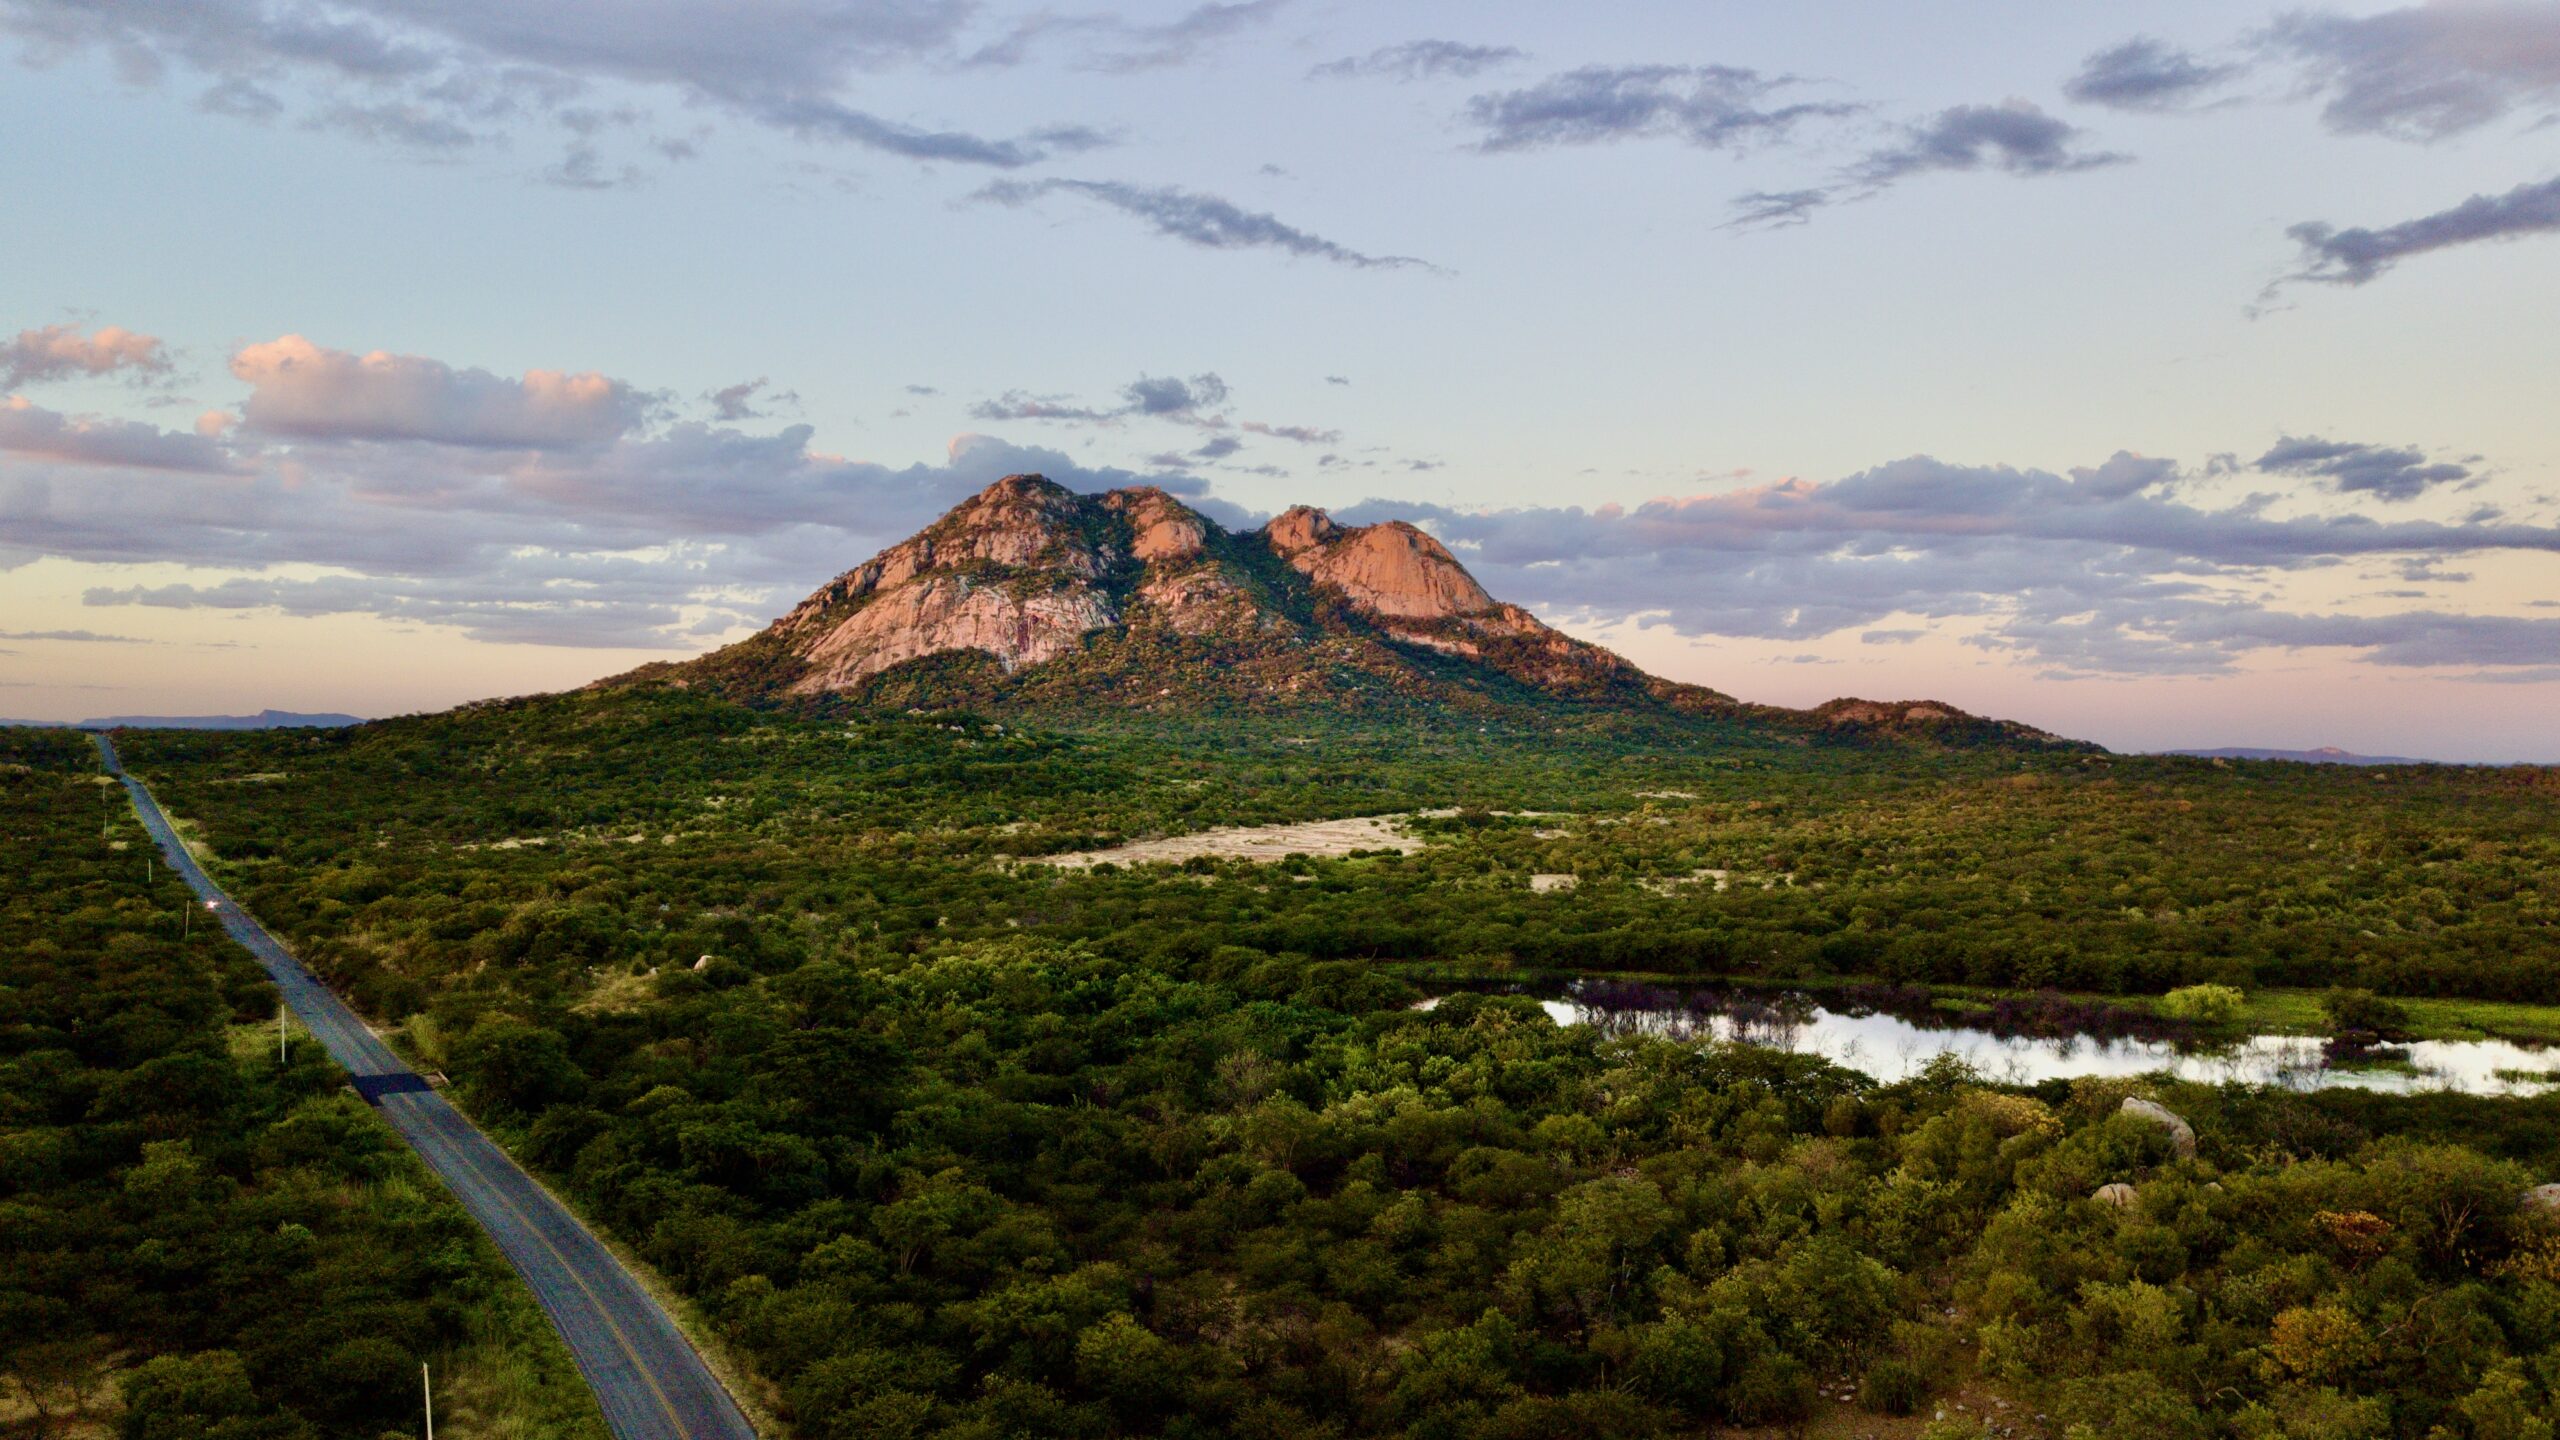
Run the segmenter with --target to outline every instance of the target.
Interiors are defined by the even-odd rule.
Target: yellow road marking
[[[593,1305],[634,1370],[639,1373],[657,1399],[677,1433],[689,1436],[692,1432],[681,1419],[671,1401],[648,1366],[644,1364],[607,1305],[586,1282],[565,1254],[544,1235],[539,1226],[496,1185],[470,1157],[467,1146],[454,1147],[455,1162],[469,1169],[487,1187],[489,1196],[515,1216],[552,1256]]]

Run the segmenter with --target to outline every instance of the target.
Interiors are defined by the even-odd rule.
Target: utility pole
[[[427,1362],[421,1361],[422,1385],[425,1401],[425,1440],[433,1440],[433,1420],[431,1376]]]
[[[280,998],[279,1003],[279,1065],[286,1063],[287,1024],[288,1008],[287,1003]]]

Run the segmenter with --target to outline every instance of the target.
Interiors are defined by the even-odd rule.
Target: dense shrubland
[[[2154,994],[2189,985],[2360,987],[2384,993],[2560,1003],[2560,771],[2238,764],[2059,754],[1476,732],[1246,725],[1222,732],[1047,734],[934,717],[817,719],[760,713],[675,694],[600,691],[347,731],[141,737],[132,752],[205,832],[262,913],[312,937],[350,985],[438,984],[459,953],[505,964],[562,957],[608,967],[709,953],[794,961],[868,935],[914,944],[1032,928],[1130,954],[1190,936],[1327,958],[1792,979],[1847,973],[1892,981]],[[1200,860],[1179,884],[1157,871],[1069,874],[997,861],[1210,826],[1451,807],[1425,852],[1267,870]],[[1533,894],[1529,875],[1575,875],[1571,894]],[[371,1002],[397,1014],[420,1007],[415,989]]]
[[[2560,1229],[2522,1194],[2560,1171],[2560,1101],[2277,1094],[2089,1083],[2004,1092],[1950,1067],[1889,1089],[1807,1058],[1557,1029],[1525,1001],[1465,995],[1422,1013],[1385,961],[2147,990],[2274,983],[2560,1001],[2559,785],[2548,771],[2333,771],[2008,752],[1294,725],[1047,735],[951,717],[776,716],[669,693],[533,700],[336,734],[137,735],[125,750],[254,908],[459,1086],[474,1109],[706,1308],[806,1435],[1650,1435],[1792,1421],[1840,1403],[1891,1413],[2004,1397],[2030,1432],[2151,1435],[2541,1437],[2560,1366]],[[1074,872],[1002,861],[1202,826],[1447,807],[1418,855]],[[2196,1123],[2195,1159],[2116,1107],[2129,1090],[2157,1096]],[[1530,874],[1575,874],[1571,893],[1532,894]]]
[[[202,919],[186,924],[187,893],[164,869],[147,878],[147,840],[81,735],[0,728],[0,837],[8,862],[0,914],[0,1435],[99,1433],[74,1426],[111,1420],[129,1440],[267,1440],[374,1435],[415,1422],[421,1359],[443,1367],[448,1435],[602,1435],[568,1359],[492,1248],[307,1041],[277,1062],[272,991],[252,960]]]

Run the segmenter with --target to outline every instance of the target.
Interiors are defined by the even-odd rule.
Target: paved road
[[[403,1062],[343,1003],[217,887],[181,846],[146,787],[124,772],[109,737],[95,737],[108,772],[122,780],[138,813],[172,866],[204,901],[213,902],[224,929],[252,953],[271,975],[293,1013],[350,1075],[357,1089],[416,1150],[494,1240],[554,1321],[619,1440],[754,1440],[754,1430],[665,1312],[584,1226]]]

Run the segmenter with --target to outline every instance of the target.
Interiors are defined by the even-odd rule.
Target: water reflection
[[[2153,1034],[2125,1033],[2129,1011],[2109,1010],[2095,1021],[2120,1033],[2005,1033],[1981,1026],[1926,1024],[1889,1011],[1855,1004],[1835,1009],[1798,993],[1684,992],[1606,982],[1579,982],[1540,1002],[1558,1024],[1586,1024],[1614,1034],[1650,1034],[1685,1040],[1713,1039],[1818,1055],[1889,1083],[1909,1077],[1939,1057],[1953,1055],[1996,1081],[2023,1085],[2056,1078],[2131,1076],[2164,1071],[2199,1082],[2271,1085],[2300,1089],[2349,1086],[2391,1092],[2447,1090],[2491,1096],[2542,1093],[2553,1081],[2497,1072],[2541,1074],[2560,1064],[2560,1052],[2501,1041],[2417,1041],[2377,1055],[2389,1064],[2357,1066],[2332,1063],[2318,1038],[2263,1034],[2212,1046]]]

